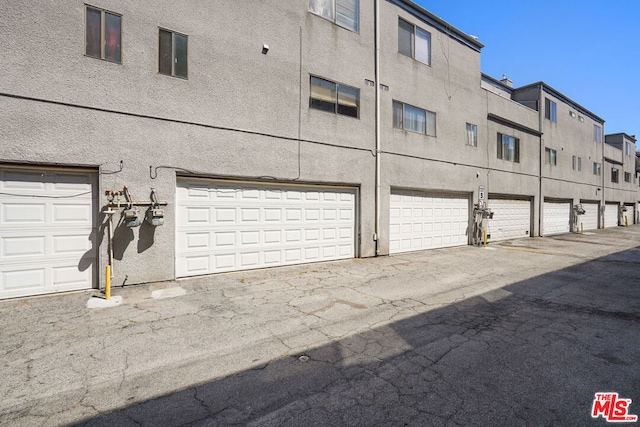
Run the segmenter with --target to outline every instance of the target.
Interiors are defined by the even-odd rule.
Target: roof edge
[[[549,85],[542,81],[538,81],[530,84],[515,88],[514,87],[514,91],[518,91],[524,89],[526,89],[537,86],[542,86],[543,90],[566,103],[584,114],[590,116],[593,120],[597,121],[602,124],[604,124],[605,120],[576,102],[571,99]]]
[[[437,16],[410,0],[387,0],[387,1],[396,5],[415,15],[438,30],[448,34],[458,41],[479,52],[485,46],[475,38],[463,32]]]

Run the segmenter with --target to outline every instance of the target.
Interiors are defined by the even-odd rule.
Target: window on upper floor
[[[121,15],[116,14],[102,9],[86,5],[85,10],[85,55],[91,57],[119,63],[121,62]]]
[[[519,139],[511,136],[498,133],[497,142],[497,158],[513,162],[519,162],[520,147],[519,146]]]
[[[555,166],[557,165],[557,152],[555,149],[545,148],[545,163],[548,164]]]
[[[613,167],[611,169],[611,182],[614,183],[618,183],[619,181],[619,171],[617,168]]]
[[[477,145],[477,125],[468,123],[466,123],[466,128],[467,140],[466,144],[472,146],[476,147]]]
[[[593,171],[594,175],[600,176],[601,174],[601,163],[595,162],[593,164]]]
[[[600,143],[602,139],[602,133],[600,125],[594,124],[593,131],[593,137],[595,142]]]
[[[631,147],[631,143],[626,141],[625,142],[625,152],[627,156],[631,156],[631,151],[632,153]]]
[[[358,33],[359,27],[359,0],[309,0],[309,10],[313,13],[322,17],[342,27]]]
[[[629,172],[624,172],[624,178],[625,182],[631,182],[631,173]]]
[[[557,103],[547,98],[545,98],[545,118],[551,121],[552,122],[556,122],[557,120]]]
[[[431,65],[431,34],[428,32],[401,19],[398,20],[398,51],[401,53],[427,65]]]
[[[332,113],[358,118],[359,116],[360,92],[358,88],[353,87],[338,83],[311,75],[310,80],[310,108],[318,109]]]
[[[164,29],[159,29],[159,73],[172,76],[184,78],[188,77],[187,49],[188,43],[188,36]]]
[[[572,166],[573,170],[581,171],[581,157],[573,156],[572,159]]]
[[[425,134],[431,136],[436,136],[436,113],[407,104],[396,101],[393,101],[393,124],[395,128],[403,129],[409,131]]]

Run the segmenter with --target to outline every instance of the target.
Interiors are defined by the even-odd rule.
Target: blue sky
[[[506,74],[516,87],[539,81],[543,81],[565,95],[605,120],[605,133],[625,132],[640,137],[640,33],[637,28],[640,17],[640,0],[573,0],[469,1],[441,0],[437,1],[413,0],[419,5],[466,33],[476,35],[485,46],[481,55],[481,68],[484,73],[499,79]]]

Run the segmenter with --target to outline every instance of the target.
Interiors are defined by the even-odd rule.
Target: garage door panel
[[[47,208],[45,203],[18,203],[6,202],[2,204],[0,224],[4,225],[25,224],[44,224],[46,221],[46,212]]]
[[[543,235],[547,236],[552,235],[566,233],[570,233],[571,203],[567,202],[554,202],[544,201],[543,214],[544,217],[543,222]]]
[[[44,291],[46,269],[41,267],[9,266],[4,268],[2,274],[2,279],[1,283],[3,292],[7,298],[20,295],[27,295],[42,292]]]
[[[618,226],[618,208],[619,210],[618,204],[606,204],[605,206],[604,223],[605,227],[614,227]]]
[[[90,284],[90,270],[80,271],[76,262],[72,261],[66,265],[58,265],[52,268],[53,280],[54,286],[58,288],[71,289],[86,287]]]
[[[59,173],[51,173],[51,184],[54,191],[59,192],[67,191],[78,192],[83,192],[81,191],[90,192],[92,189],[92,185],[91,178],[87,175]]]
[[[469,203],[467,198],[436,195],[425,193],[392,193],[390,199],[390,238],[389,247],[390,253],[396,253],[467,244],[467,233],[469,213]]]
[[[6,190],[39,190],[41,191],[45,189],[45,185],[44,174],[40,172],[32,171],[6,170],[2,174],[2,183],[0,187]]]
[[[95,175],[88,173],[61,172],[47,169],[36,171],[8,168],[0,170],[0,187],[3,191],[0,195],[0,298],[7,298],[70,290],[86,289],[93,287],[95,266],[95,214],[94,187]]]
[[[184,179],[178,182],[178,205],[176,245],[177,249],[176,266],[178,277],[283,265],[347,258],[355,256],[355,195],[353,190],[305,187],[296,188],[292,187],[278,188],[269,185],[249,184],[233,184],[210,181],[205,188],[202,183]],[[194,207],[211,211],[214,215],[199,215],[202,220],[195,222],[186,213]],[[196,197],[191,199],[188,189],[193,186],[197,187]],[[204,188],[212,197],[204,197]],[[211,258],[205,262],[205,255]]]
[[[585,212],[583,215],[578,215],[578,222],[580,223],[583,230],[593,230],[598,229],[599,221],[599,203],[584,203],[583,201],[582,205]]]
[[[489,199],[488,204],[489,208],[494,212],[494,218],[488,221],[488,234],[491,241],[498,241],[524,237],[528,237],[531,227],[531,203],[529,200],[507,199]]]

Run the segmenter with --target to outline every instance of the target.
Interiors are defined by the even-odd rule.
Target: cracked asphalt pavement
[[[98,295],[98,290],[0,301],[0,424],[15,426],[224,426],[231,425],[276,426],[607,426],[605,419],[590,417],[595,392],[613,392],[632,400],[628,413],[640,415],[640,225],[543,238],[528,238],[493,244],[488,248],[458,247],[390,256],[234,273],[113,289],[112,294],[124,297],[121,306],[86,309],[87,300]]]

